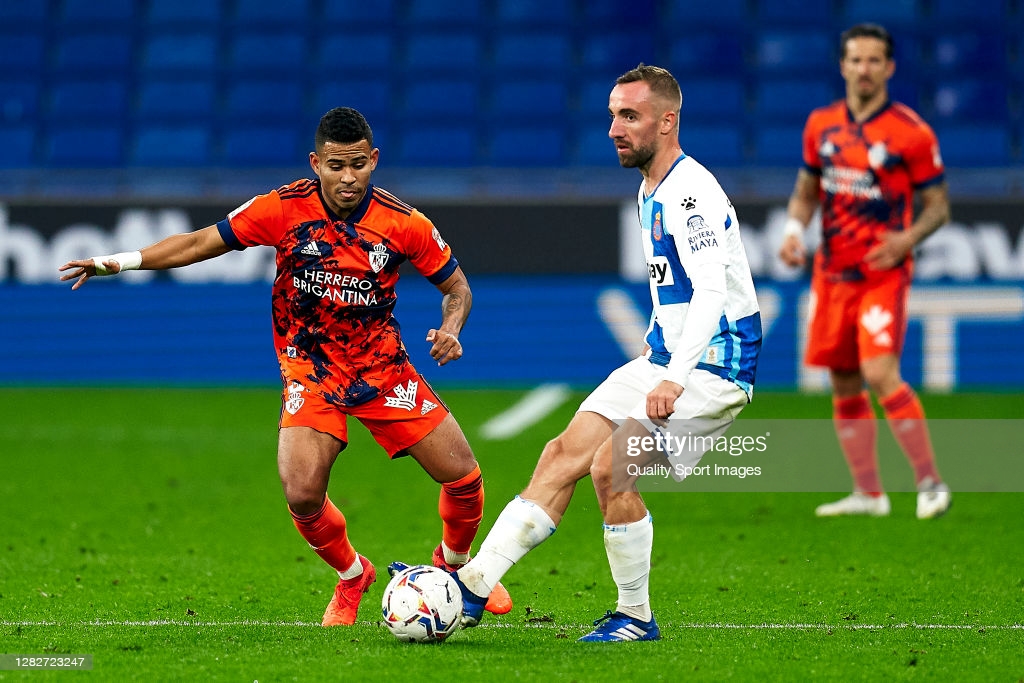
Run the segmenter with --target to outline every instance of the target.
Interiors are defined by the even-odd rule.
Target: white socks
[[[441,545],[443,556],[446,563],[450,565],[459,566],[464,564],[469,561],[469,553],[458,553],[450,549],[442,540]]]
[[[355,578],[362,574],[363,568],[358,554],[356,554],[353,564],[350,567],[343,571],[338,572],[341,579],[347,580]]]
[[[481,597],[488,596],[494,587],[511,567],[530,551],[552,535],[557,526],[540,506],[516,496],[502,511],[484,540],[478,554],[464,567],[456,573],[470,591]]]
[[[618,599],[617,612],[648,622],[652,617],[649,601],[649,580],[653,542],[653,521],[649,512],[644,518],[636,522],[618,525],[604,525],[604,541],[612,576],[618,588]]]

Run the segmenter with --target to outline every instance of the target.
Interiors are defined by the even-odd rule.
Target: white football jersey
[[[646,339],[652,350],[650,360],[658,365],[667,365],[674,350],[679,346],[693,288],[687,274],[703,263],[719,263],[726,267],[726,300],[717,331],[710,339],[696,367],[713,373],[738,385],[751,397],[762,338],[760,313],[735,210],[714,176],[694,159],[683,153],[662,181],[649,196],[645,196],[643,182],[637,196],[644,252],[647,261],[653,305],[653,315]]]

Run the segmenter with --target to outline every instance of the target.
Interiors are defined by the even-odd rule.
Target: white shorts
[[[678,436],[705,437],[709,438],[685,439],[686,448],[669,448],[665,453],[669,461],[673,478],[680,482],[684,477],[675,473],[688,471],[697,465],[711,442],[726,431],[749,400],[745,391],[735,384],[705,370],[695,369],[689,376],[686,388],[674,404],[674,412],[666,425],[659,427],[651,423],[646,412],[646,396],[664,377],[667,368],[651,362],[645,357],[639,357],[616,369],[581,403],[578,412],[593,412],[620,424],[628,418],[636,419],[654,432],[660,430],[664,436],[671,436],[675,424]]]

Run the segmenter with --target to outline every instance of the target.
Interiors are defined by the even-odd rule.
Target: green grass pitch
[[[0,654],[92,654],[93,670],[87,674],[0,671],[0,680],[46,680],[88,676],[92,680],[354,681],[407,680],[647,681],[652,680],[957,680],[1018,681],[1024,679],[1024,493],[955,493],[952,512],[940,520],[916,521],[913,493],[893,493],[893,515],[883,519],[815,519],[812,508],[832,494],[794,493],[653,493],[645,496],[656,523],[651,599],[665,638],[659,643],[592,645],[574,642],[616,599],[602,544],[599,513],[589,480],[582,483],[558,533],[511,570],[504,580],[517,604],[513,611],[436,646],[401,645],[377,621],[388,561],[427,562],[438,540],[437,489],[409,458],[390,463],[359,425],[334,469],[330,494],[348,516],[353,543],[382,571],[352,628],[321,629],[318,622],[336,581],[331,571],[306,546],[292,526],[283,501],[275,465],[277,394],[273,389],[4,389],[0,394]],[[485,474],[487,501],[482,533],[526,482],[543,444],[564,426],[575,407],[572,401],[517,438],[489,442],[479,436],[479,425],[520,398],[516,391],[441,390],[472,442]],[[923,396],[930,417],[1021,418],[1022,395]],[[828,397],[761,393],[742,417],[829,418]],[[824,443],[821,457],[841,459],[835,443]]]

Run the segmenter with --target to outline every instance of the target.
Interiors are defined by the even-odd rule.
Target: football
[[[428,643],[442,641],[459,628],[463,605],[460,590],[450,575],[442,570],[425,564],[409,567],[394,575],[384,591],[382,603],[382,611],[384,622],[395,637],[404,642]]]

